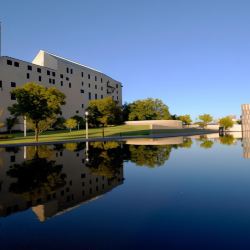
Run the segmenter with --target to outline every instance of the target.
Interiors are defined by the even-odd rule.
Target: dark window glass
[[[66,72],[69,73],[69,68],[66,68]]]
[[[82,86],[84,86],[84,82],[82,82]]]
[[[82,93],[84,93],[84,90],[82,89],[79,91]]]
[[[12,61],[11,60],[7,60],[7,65],[12,65]]]
[[[103,80],[101,77],[101,82],[102,84]]]
[[[69,88],[71,88],[71,83],[69,83]]]
[[[28,65],[27,68],[27,69],[31,71],[32,70],[32,66]]]
[[[82,72],[81,71],[81,76],[84,77],[84,73]]]
[[[77,115],[79,112],[79,110],[76,110]]]
[[[69,79],[70,78],[66,77],[66,80],[69,81]]]
[[[103,90],[103,87],[101,87],[101,90]]]
[[[19,63],[18,62],[14,62],[14,66],[17,67],[19,67]]]
[[[60,74],[60,78],[64,79],[63,78],[63,74]]]
[[[90,79],[90,74],[88,74],[88,79]]]
[[[41,73],[41,68],[37,68],[37,72],[40,73]]]
[[[82,108],[84,108],[84,104],[82,104]]]
[[[15,82],[11,82],[11,87],[16,87],[16,83]]]
[[[47,75],[50,75],[50,71],[48,69],[47,71]]]
[[[63,86],[63,81],[61,81],[61,86]]]
[[[97,76],[95,76],[95,81],[97,81]]]
[[[2,81],[0,79],[0,88],[2,88]]]
[[[49,78],[49,83],[51,83],[51,78]]]
[[[42,81],[42,77],[40,75],[39,77],[39,81],[41,82]]]
[[[95,85],[95,89],[97,89],[97,85]]]
[[[55,77],[56,73],[55,75],[55,72],[52,72],[52,76]]]
[[[91,93],[89,91],[89,100],[91,100]]]
[[[55,79],[52,79],[53,84],[55,84]]]
[[[95,94],[95,99],[97,99],[97,94]]]
[[[16,100],[15,94],[11,93],[11,100]]]
[[[31,78],[30,77],[30,74],[28,72],[27,74],[27,79]]]
[[[90,82],[88,85],[90,89]]]
[[[73,74],[73,69],[72,70],[71,68],[70,73]]]
[[[118,88],[118,84],[116,84],[116,88]]]
[[[103,99],[103,95],[101,95],[101,99]]]

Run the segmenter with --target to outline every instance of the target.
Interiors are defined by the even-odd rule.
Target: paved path
[[[209,130],[202,131],[204,130],[199,130],[197,131],[183,132],[173,133],[155,134],[140,136],[115,136],[105,137],[89,138],[88,140],[84,138],[67,140],[58,141],[46,142],[33,142],[25,143],[5,144],[0,144],[0,147],[10,147],[29,146],[50,145],[60,144],[71,143],[77,143],[89,141],[89,142],[100,141],[124,141],[128,139],[147,138],[153,139],[156,138],[160,138],[177,137],[184,136],[186,137],[196,135],[202,135],[207,134],[218,133],[218,131],[216,130],[207,131]]]

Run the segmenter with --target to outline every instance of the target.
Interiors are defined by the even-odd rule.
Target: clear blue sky
[[[123,100],[129,102],[137,99],[151,97],[162,99],[170,108],[171,113],[182,114],[189,113],[194,117],[201,113],[207,112],[217,117],[229,114],[240,114],[240,103],[250,103],[250,0],[244,0],[119,0],[45,0],[41,1],[29,0],[10,0],[0,2],[0,17],[3,23],[3,54],[26,60],[31,61],[38,51],[42,49],[93,67],[107,74],[123,83]]]

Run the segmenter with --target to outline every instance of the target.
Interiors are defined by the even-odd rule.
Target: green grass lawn
[[[153,134],[173,134],[183,132],[188,132],[192,133],[197,132],[197,129],[179,129],[159,130],[152,132],[147,125],[141,126],[120,125],[120,126],[105,127],[104,132],[105,137],[116,136],[141,136]],[[71,132],[64,130],[59,131],[47,131],[39,136],[39,142],[56,142],[61,141],[78,139],[82,139],[86,137],[85,130],[74,130]],[[0,144],[11,144],[26,143],[35,142],[34,137],[34,132],[27,133],[27,137],[23,137],[23,133],[15,133],[11,135],[14,138],[4,139],[0,139]],[[89,130],[89,138],[102,137],[102,128],[93,128]]]

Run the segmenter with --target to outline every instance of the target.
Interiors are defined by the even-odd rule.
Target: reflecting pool
[[[238,133],[220,137],[216,134],[197,136],[191,138],[183,137],[160,139],[132,139],[121,142],[110,141],[104,142],[56,144],[52,145],[0,148],[0,249],[194,249],[250,249],[250,135]]]

